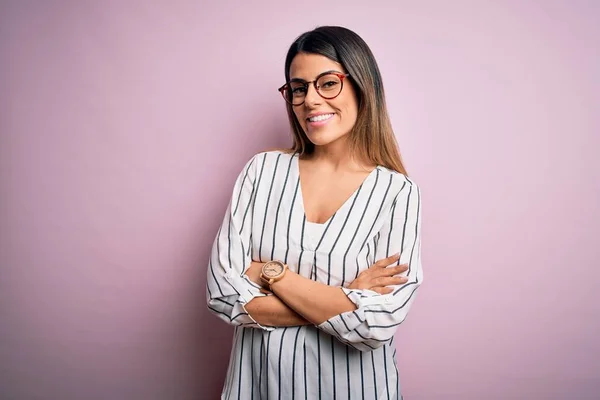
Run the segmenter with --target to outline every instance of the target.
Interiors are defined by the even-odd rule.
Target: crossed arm
[[[353,311],[357,308],[340,287],[335,287],[314,281],[288,270],[282,279],[271,285],[272,295],[261,297],[256,297],[246,304],[246,309],[255,321],[262,325],[276,327],[307,325],[308,324],[319,325],[332,317],[349,311]],[[407,265],[387,267],[399,259],[398,254],[379,261],[363,273],[347,287],[355,289],[369,289],[384,295],[392,290],[386,286],[402,284],[408,281],[406,277],[396,276],[408,269]],[[253,261],[246,271],[246,276],[255,283],[261,286],[260,274],[263,263]]]

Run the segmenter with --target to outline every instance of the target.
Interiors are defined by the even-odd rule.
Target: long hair
[[[348,138],[351,154],[370,162],[407,175],[391,125],[387,109],[381,75],[375,59],[370,49],[361,37],[347,28],[335,26],[322,26],[301,35],[293,42],[288,51],[285,62],[285,78],[287,83],[290,79],[290,66],[297,53],[305,53],[321,55],[341,64],[350,75],[349,81],[355,89],[358,99],[358,113],[356,122]],[[301,155],[314,153],[314,144],[309,140],[298,121],[290,104],[286,102],[288,115],[293,135],[293,146],[286,151],[296,152]]]

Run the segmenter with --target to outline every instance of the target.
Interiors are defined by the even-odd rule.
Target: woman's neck
[[[367,170],[371,170],[376,166],[366,161],[362,160],[357,157],[357,154],[353,154],[345,143],[332,143],[325,146],[316,146],[313,153],[306,157],[306,160],[321,168],[334,172],[358,172]]]

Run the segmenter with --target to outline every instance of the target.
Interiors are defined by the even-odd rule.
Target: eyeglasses
[[[322,98],[330,100],[338,96],[342,91],[344,79],[351,75],[328,71],[321,74],[313,81],[308,82],[300,79],[294,79],[280,87],[278,90],[289,104],[296,106],[302,105],[305,101],[309,86],[312,83],[316,91]]]

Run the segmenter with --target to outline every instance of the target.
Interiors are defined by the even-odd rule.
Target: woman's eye
[[[329,81],[325,82],[322,86],[324,88],[330,88],[336,85],[339,82],[333,81]]]
[[[292,88],[292,93],[295,94],[301,94],[305,93],[305,89],[302,85],[301,87]]]

